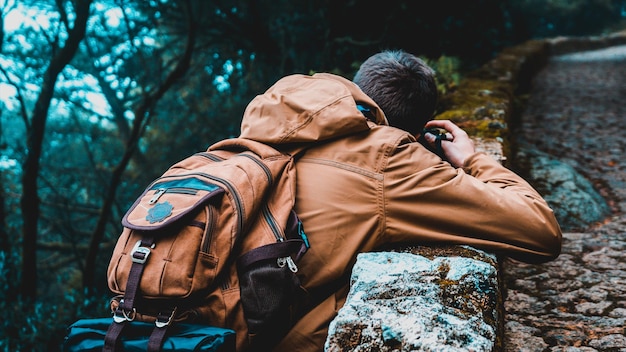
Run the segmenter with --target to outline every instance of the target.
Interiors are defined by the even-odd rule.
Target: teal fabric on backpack
[[[189,324],[179,323],[171,326],[163,343],[161,351],[175,351],[179,352],[194,351],[230,352],[235,350],[235,330],[196,324]],[[63,345],[63,352],[69,352],[102,351],[107,330],[113,321],[112,318],[96,318],[92,319],[81,319],[69,326]],[[140,322],[131,322],[120,341],[122,349],[127,352],[146,351],[150,334],[155,327],[154,323]]]

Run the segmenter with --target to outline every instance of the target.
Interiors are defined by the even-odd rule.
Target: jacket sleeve
[[[456,169],[429,152],[418,143],[408,143],[399,146],[392,152],[385,167],[384,193],[386,242],[465,244],[488,251],[506,255],[517,260],[529,263],[547,262],[560,255],[562,236],[561,230],[552,210],[541,196],[523,179],[484,153],[477,153],[467,160],[463,169]]]

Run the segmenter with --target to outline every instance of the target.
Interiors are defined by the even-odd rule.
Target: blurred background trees
[[[417,1],[389,0],[383,4],[362,0],[341,1],[321,0],[256,0],[0,0],[0,237],[0,309],[6,314],[0,325],[0,349],[7,351],[57,351],[67,325],[82,316],[107,316],[109,295],[105,277],[109,256],[121,229],[120,218],[146,185],[176,161],[223,138],[238,136],[240,119],[248,102],[284,75],[295,73],[332,72],[351,78],[361,61],[382,49],[403,49],[424,58],[437,70],[443,95],[460,75],[486,62],[502,49],[536,37],[597,35],[625,28],[626,0],[541,1],[537,0],[446,0],[425,4]]]

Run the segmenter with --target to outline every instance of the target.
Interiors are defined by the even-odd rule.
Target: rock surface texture
[[[626,46],[614,46],[604,49],[551,56],[547,64],[534,78],[527,103],[521,117],[519,137],[522,153],[530,153],[523,146],[537,148],[529,154],[548,156],[556,161],[551,167],[573,170],[587,180],[573,187],[579,190],[591,185],[606,201],[605,205],[592,191],[576,205],[567,205],[564,199],[545,197],[562,211],[560,215],[569,228],[564,232],[562,254],[554,261],[539,265],[529,265],[506,260],[503,264],[505,290],[505,351],[551,352],[556,351],[600,351],[605,352],[626,351],[626,225],[626,131]],[[582,226],[590,219],[568,219],[567,207],[581,207],[579,214],[607,214],[591,225]],[[554,172],[549,166],[541,172]],[[538,187],[543,187],[539,176]]]
[[[493,308],[498,298],[496,290],[497,282],[496,258],[466,247],[468,252],[474,253],[476,257],[446,256],[436,256],[432,258],[408,252],[377,252],[360,254],[352,272],[351,287],[347,301],[329,327],[329,336],[324,350],[331,352],[344,351],[462,351],[486,352],[493,351],[498,332],[497,313]]]

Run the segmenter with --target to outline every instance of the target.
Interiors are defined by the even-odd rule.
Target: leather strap
[[[148,343],[147,352],[158,352],[160,351],[168,329],[172,322],[174,316],[176,312],[176,308],[174,308],[169,310],[159,313],[155,322],[155,326],[156,325],[151,334]]]
[[[121,335],[123,328],[128,324],[112,322],[109,327],[105,336],[105,342],[103,348],[103,352],[113,352],[117,349],[118,350],[122,350],[121,346],[119,346],[119,338]]]
[[[306,248],[304,241],[300,239],[290,239],[283,241],[270,244],[256,248],[241,256],[238,260],[238,264],[241,268],[245,268],[251,264],[262,260],[273,259],[290,256],[291,253],[297,253],[302,250],[302,246]]]
[[[109,327],[105,336],[105,342],[103,352],[113,352],[120,350],[119,341],[122,332],[127,323],[134,320],[136,312],[135,307],[135,300],[137,296],[142,275],[145,267],[145,263],[149,256],[151,247],[154,245],[154,240],[150,235],[142,240],[138,241],[130,253],[133,263],[131,267],[125,290],[124,298],[121,300],[119,305],[114,313],[114,321]]]

